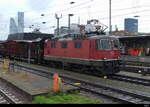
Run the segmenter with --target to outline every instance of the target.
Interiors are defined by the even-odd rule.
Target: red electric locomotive
[[[89,37],[85,39],[81,39],[65,40],[59,40],[55,41],[55,40],[48,41],[45,43],[44,56],[44,60],[45,60],[57,67],[63,67],[70,70],[70,69],[84,73],[89,73],[95,75],[110,75],[119,72],[119,62],[118,58],[120,57],[120,49],[119,40],[116,38],[112,36],[100,36],[94,35],[96,36]]]

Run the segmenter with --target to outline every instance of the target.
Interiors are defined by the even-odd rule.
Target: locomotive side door
[[[90,54],[90,59],[95,59],[96,58],[95,54],[96,56],[96,47],[95,40],[90,40],[90,46],[89,50],[90,48],[90,52],[89,56]]]
[[[99,39],[95,40],[93,42],[94,45],[93,48],[93,56],[95,60],[102,60],[103,48],[102,50],[101,40]]]

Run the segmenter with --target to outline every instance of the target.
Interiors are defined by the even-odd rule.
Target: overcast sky
[[[78,23],[79,16],[81,24],[85,24],[88,19],[98,19],[103,23],[107,25],[108,25],[109,19],[108,21],[109,11],[109,0],[0,0],[0,25],[1,23],[0,30],[0,40],[5,40],[7,37],[9,29],[9,23],[10,17],[12,17],[16,18],[17,16],[17,12],[20,11],[25,12],[25,31],[30,31],[29,26],[33,24],[37,26],[40,26],[42,32],[47,33],[52,33],[54,29],[52,29],[52,26],[56,26],[56,24],[55,13],[64,15],[60,21],[60,24],[65,26],[66,25],[67,26],[68,19],[67,15],[70,13],[76,14],[72,18],[72,23]],[[112,0],[112,21],[113,29],[114,29],[116,24],[118,26],[119,30],[123,30],[124,28],[124,18],[128,18],[131,17],[131,18],[136,15],[139,15],[139,31],[142,32],[150,32],[150,0]],[[41,18],[41,14],[45,14],[45,16]],[[42,22],[47,22],[47,24],[43,25]],[[75,2],[74,4],[70,4],[70,2]]]

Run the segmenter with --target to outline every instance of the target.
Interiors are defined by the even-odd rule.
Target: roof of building
[[[48,39],[53,37],[53,34],[49,34],[37,33],[19,33],[15,34],[11,34],[9,35],[7,40],[34,40],[40,38],[44,39]]]
[[[140,38],[138,39],[143,38],[150,38],[150,35],[139,35],[137,36],[115,36],[119,39],[133,39]]]
[[[17,42],[30,43],[39,42],[43,39],[40,38],[38,38],[34,40],[13,40]]]

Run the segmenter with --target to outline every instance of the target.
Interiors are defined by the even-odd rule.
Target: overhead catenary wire
[[[124,10],[133,9],[137,7],[132,7],[130,8],[119,9],[115,9],[112,11],[116,10],[114,11],[123,11]],[[93,14],[99,12],[105,12],[103,11],[100,10],[100,11],[91,12],[91,14]],[[42,17],[38,17],[38,18],[39,19],[35,18],[37,20],[40,19],[38,20],[44,19]],[[63,15],[63,17],[66,16],[68,15]],[[103,17],[100,19],[105,19]],[[33,18],[32,20],[34,20]],[[147,6],[148,6],[148,5],[147,4]],[[142,6],[141,7],[142,9]],[[85,12],[85,14],[86,14],[86,13]],[[131,14],[132,14],[132,13],[131,12]],[[53,13],[53,15],[54,15],[54,14]]]
[[[119,9],[121,10],[117,9],[117,11],[130,9],[137,8],[135,7],[131,7],[132,8]],[[79,6],[79,7],[85,3],[82,3],[78,5],[73,7],[69,8],[70,9],[74,8]],[[64,10],[68,10],[68,9],[64,9]],[[62,11],[63,11],[63,10],[59,10]],[[115,2],[114,4],[116,4]],[[31,12],[30,10],[29,12]],[[142,6],[141,5],[141,7],[142,7]],[[53,14],[54,14],[54,13],[53,12]]]
[[[131,7],[127,8],[129,7],[125,8],[113,8],[112,11],[116,11],[121,12],[123,13],[119,14],[114,14],[114,12],[112,17],[113,19],[116,18],[122,18],[120,17],[124,18],[126,16],[132,16],[136,13],[132,11],[132,9],[136,9],[138,7],[140,11],[137,11],[137,13],[145,13],[149,12],[149,10],[144,8],[148,8],[148,5],[138,5],[136,6]],[[100,5],[96,3],[99,0],[95,0],[91,2],[90,2],[85,5],[83,4],[85,3],[81,2],[78,4],[69,8],[63,9],[58,10],[60,11],[56,11],[58,12],[61,11],[59,12],[64,12],[63,19],[61,20],[65,21],[66,20],[67,22],[67,11],[69,11],[69,10],[75,13],[75,15],[80,15],[78,14],[85,15],[86,17],[87,13],[88,12],[83,11],[85,12],[79,11],[83,9],[87,9],[87,8],[91,3],[95,3],[97,4],[95,5]],[[51,12],[53,13],[45,13],[45,17],[40,17],[40,14],[39,13],[34,16],[33,14],[33,20],[31,17],[31,21],[29,22],[32,24],[37,23],[41,24],[41,20],[42,22],[43,20],[47,22],[46,24],[56,23],[56,20],[54,18],[54,13],[57,13],[55,12]],[[101,16],[98,14],[100,20],[106,20],[108,19],[107,12],[107,10],[103,9],[105,10],[98,10],[94,12],[95,11],[91,11],[90,14],[90,15],[95,16],[93,15],[97,15],[98,11],[100,13],[106,13],[104,16]],[[114,7],[121,4],[122,3],[116,2],[114,1],[116,0],[114,0],[113,5]],[[32,18],[32,12],[33,12],[34,15],[34,11],[26,11],[25,10],[25,14],[29,14],[27,13],[30,12],[29,13],[31,16]],[[121,11],[129,11],[131,10],[132,12],[123,12]],[[26,25],[30,23],[26,23],[25,23]],[[93,8],[92,5],[91,7]],[[145,10],[140,10],[143,9]],[[81,19],[82,21],[82,16]],[[42,13],[44,13],[43,11]]]

